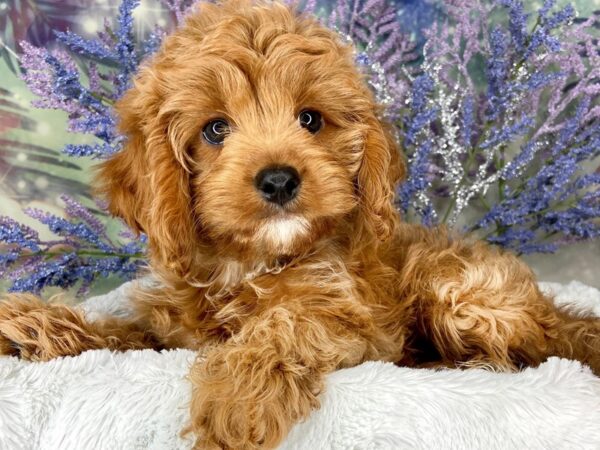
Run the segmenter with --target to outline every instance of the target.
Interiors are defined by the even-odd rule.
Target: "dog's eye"
[[[223,119],[216,119],[209,122],[205,125],[203,129],[202,134],[205,140],[209,143],[213,145],[221,145],[228,134],[229,134],[230,130],[229,124]]]
[[[322,116],[318,111],[312,110],[304,110],[299,113],[298,119],[301,126],[306,129],[313,134],[318,132],[322,128],[323,124]]]

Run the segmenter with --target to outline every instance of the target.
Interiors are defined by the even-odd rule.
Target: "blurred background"
[[[51,47],[55,44],[52,30],[71,30],[92,39],[102,29],[104,18],[116,16],[119,1],[115,0],[0,0],[0,215],[7,215],[38,230],[42,237],[48,237],[49,231],[21,211],[25,207],[34,207],[60,214],[62,210],[59,196],[66,192],[100,214],[91,198],[89,184],[93,170],[94,161],[86,158],[69,158],[59,151],[68,143],[84,143],[84,137],[66,132],[66,114],[60,111],[39,110],[29,106],[33,97],[19,77],[18,58],[20,41],[26,40],[37,46]],[[600,242],[594,241],[564,248],[552,255],[532,255],[525,258],[538,274],[541,280],[564,282],[577,280],[600,288]],[[172,19],[164,5],[157,0],[143,0],[135,12],[137,32],[143,35],[156,25],[166,26]],[[574,5],[581,17],[600,9],[600,0],[573,0]],[[417,8],[435,9],[434,1],[413,0],[406,2]],[[119,282],[111,279],[98,283],[92,293],[106,290]],[[423,26],[417,22],[412,22],[414,27]],[[406,30],[417,35],[419,30]],[[531,2],[532,7],[542,2]]]

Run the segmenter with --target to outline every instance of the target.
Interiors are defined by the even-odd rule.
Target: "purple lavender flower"
[[[518,52],[523,52],[525,48],[527,37],[527,21],[529,15],[524,12],[524,6],[522,1],[516,0],[499,0],[498,3],[508,8],[509,10],[509,28],[513,44],[516,48]]]
[[[475,110],[474,112],[475,103],[473,97],[467,96],[464,101],[463,106],[461,113],[461,142],[463,146],[467,149],[472,148],[472,142],[474,127],[474,118]]]
[[[166,31],[160,26],[156,26],[146,39],[142,44],[142,49],[143,55],[148,56],[152,55],[157,51],[160,46],[166,35]]]
[[[488,99],[490,111],[490,119],[493,120],[497,118],[501,112],[506,106],[506,80],[508,76],[509,61],[507,61],[507,57],[508,45],[505,34],[501,29],[495,29],[490,35],[489,42],[491,53],[487,66],[488,82]]]
[[[409,89],[406,73],[411,71],[410,64],[416,60],[418,56],[415,52],[416,45],[402,29],[397,9],[394,4],[386,0],[340,0],[332,5],[332,10],[327,22],[329,26],[335,29],[352,42],[358,51],[357,63],[366,71],[376,95],[378,101],[384,105],[386,117],[391,120],[399,120],[402,106]]]
[[[162,36],[159,30],[155,30],[146,41],[141,44],[142,52],[138,51],[134,38],[132,12],[139,5],[139,0],[123,0],[120,6],[114,31],[107,23],[105,32],[101,33],[98,40],[89,40],[71,32],[57,32],[57,39],[65,48],[89,61],[90,85],[86,88],[81,82],[81,71],[72,58],[62,51],[49,51],[33,47],[26,42],[22,43],[23,53],[22,66],[25,70],[23,78],[33,92],[41,98],[33,104],[40,108],[62,109],[69,114],[69,130],[76,133],[91,134],[102,143],[71,145],[67,145],[63,151],[71,156],[88,156],[100,158],[109,156],[119,150],[123,137],[116,131],[116,121],[112,108],[113,101],[119,98],[130,85],[130,80],[140,61],[144,56],[143,51],[155,50]],[[101,73],[96,62],[108,63],[118,68],[108,73]],[[106,92],[102,86],[101,80],[110,80],[112,84],[111,92]]]
[[[585,30],[595,24],[590,19],[572,27],[573,9],[569,6],[554,12],[554,1],[547,0],[533,18],[520,0],[498,0],[490,7],[479,1],[468,2],[448,0],[448,22],[440,27],[436,24],[427,32],[426,57],[421,67],[425,75],[413,79],[413,90],[428,80],[427,100],[430,110],[437,109],[436,116],[423,117],[422,100],[413,96],[408,117],[402,124],[403,147],[409,156],[409,178],[399,190],[401,205],[408,218],[415,216],[428,225],[436,214],[444,222],[453,225],[462,211],[474,204],[486,211],[480,219],[465,229],[478,233],[492,243],[523,253],[538,251],[554,251],[559,245],[599,236],[598,178],[585,173],[584,165],[598,157],[600,108],[594,99],[600,92],[598,66],[600,58],[594,50],[594,37]],[[475,56],[485,62],[485,85],[475,80],[482,75],[472,70]],[[491,18],[497,11],[506,13],[507,26]],[[436,164],[439,178],[431,179],[431,164]]]
[[[404,145],[416,147],[410,158],[409,170],[406,182],[402,184],[398,191],[399,205],[402,211],[407,212],[411,205],[422,218],[422,222],[428,225],[433,225],[437,219],[432,205],[425,193],[432,185],[431,167],[435,167],[431,161],[434,144],[433,140],[429,138],[430,134],[428,129],[437,116],[437,109],[431,105],[430,97],[434,88],[434,80],[426,74],[415,78],[410,102],[413,114],[405,119]]]
[[[600,215],[600,174],[581,174],[583,169],[581,165],[582,161],[597,158],[600,154],[600,124],[586,124],[582,119],[590,104],[589,99],[583,98],[571,119],[567,120],[557,142],[547,153],[548,158],[538,172],[524,182],[518,183],[515,188],[507,187],[504,192],[504,200],[496,204],[478,223],[478,228],[486,228],[493,226],[500,230],[494,237],[495,242],[524,253],[540,250],[533,243],[542,236],[562,236],[561,242],[571,242],[575,240],[596,238],[600,236],[600,225],[597,219]],[[515,236],[523,236],[515,230],[527,231],[531,233],[531,240],[525,244]],[[520,156],[525,159],[531,159],[532,148],[524,148]],[[512,169],[504,174],[504,178],[508,180],[515,179]],[[546,250],[554,247],[545,245]]]
[[[10,245],[15,245],[32,251],[36,251],[39,249],[38,244],[39,237],[37,232],[28,226],[21,224],[5,216],[0,216],[0,242]]]
[[[69,31],[65,32],[55,32],[58,41],[71,51],[89,58],[97,59],[104,62],[115,63],[118,61],[117,57],[113,49],[108,48],[106,44],[102,41],[86,39],[72,32]]]
[[[66,206],[67,219],[42,211],[33,209],[25,210],[29,215],[48,227],[60,239],[45,241],[41,239],[36,231],[9,218],[0,216],[0,246],[3,250],[0,254],[0,276],[12,280],[10,291],[15,292],[29,291],[39,293],[46,287],[55,286],[66,288],[78,285],[80,295],[85,294],[93,282],[99,277],[114,275],[127,279],[132,278],[144,264],[145,256],[145,241],[130,235],[125,243],[117,242],[109,237],[106,227],[92,212],[70,197],[62,196]]]
[[[136,52],[136,47],[134,42],[133,27],[133,11],[139,4],[139,0],[124,0],[120,3],[118,18],[118,27],[116,33],[116,45],[115,49],[120,70],[117,74],[116,81],[116,95],[118,99],[130,86],[130,81],[131,75],[135,73],[139,62],[139,56]]]
[[[183,23],[185,15],[192,6],[195,0],[160,0],[174,16],[176,24],[180,24]]]
[[[433,144],[431,141],[424,141],[418,148],[410,162],[407,181],[402,184],[398,193],[399,201],[401,209],[405,212],[412,206],[416,209],[418,214],[424,218],[422,222],[433,223],[433,211],[430,203],[427,201],[425,205],[421,205],[415,201],[419,194],[424,193],[431,185],[431,180],[428,175],[428,171],[431,167],[430,160]]]
[[[534,119],[524,116],[510,125],[497,129],[496,127],[492,127],[489,133],[489,137],[487,139],[480,143],[480,149],[484,150],[512,140],[517,136],[525,134],[534,124]]]

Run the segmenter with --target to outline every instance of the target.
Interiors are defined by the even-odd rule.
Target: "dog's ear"
[[[363,154],[357,177],[357,185],[360,198],[360,209],[363,215],[363,219],[377,238],[382,241],[386,240],[391,234],[397,221],[398,213],[394,204],[394,195],[397,184],[405,175],[405,166],[389,125],[380,120],[374,114],[366,119],[367,130],[364,141]]]
[[[120,151],[100,165],[96,178],[96,190],[108,200],[110,212],[123,219],[136,232],[148,235],[151,257],[182,276],[188,272],[194,256],[196,243],[199,235],[196,231],[190,195],[189,174],[173,148],[168,135],[168,118],[160,116],[160,100],[143,72],[136,81],[136,85],[118,102],[116,109],[119,118],[120,130],[127,140]]]

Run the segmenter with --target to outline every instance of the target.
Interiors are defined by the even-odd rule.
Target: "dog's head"
[[[254,3],[239,1],[202,5],[187,20],[184,26],[167,38],[159,52],[140,71],[132,88],[117,105],[122,131],[129,137],[124,149],[102,165],[98,179],[110,202],[110,211],[123,218],[131,227],[148,235],[154,259],[184,273],[202,251],[264,256],[293,255],[311,248],[315,242],[336,233],[342,223],[350,224],[361,233],[383,241],[389,236],[397,216],[392,203],[394,187],[404,170],[392,138],[377,116],[378,109],[363,78],[354,67],[352,49],[342,43],[335,33],[280,3]]]

